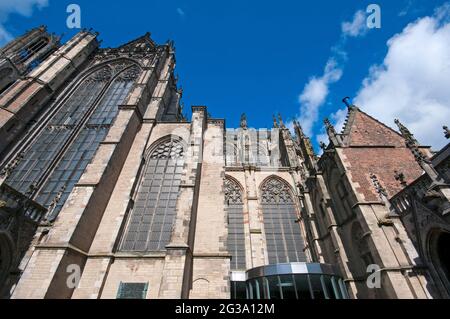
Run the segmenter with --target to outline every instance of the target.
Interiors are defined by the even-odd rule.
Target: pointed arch
[[[160,138],[154,142],[151,146],[146,149],[144,156],[146,160],[150,159],[152,157],[171,157],[173,152],[173,158],[184,158],[187,151],[187,145],[185,141],[180,136],[171,134]]]
[[[137,251],[141,252],[160,251],[164,251],[166,246],[170,241],[175,220],[176,214],[176,205],[179,194],[180,187],[184,164],[185,151],[185,143],[181,138],[170,135],[157,140],[145,153],[145,164],[140,179],[140,183],[135,195],[135,203],[130,214],[120,248],[123,251]]]
[[[228,232],[227,247],[232,256],[231,265],[231,270],[246,270],[245,238],[244,221],[244,206],[243,189],[239,182],[233,177],[226,175],[224,181],[225,207],[227,215],[228,225]]]
[[[261,198],[261,203],[282,203],[280,202],[294,203],[294,192],[290,184],[280,177],[275,175],[271,175],[263,180],[260,186]]]
[[[227,202],[227,204],[242,204],[243,202],[243,188],[239,181],[233,177],[226,175],[225,178],[225,199]]]
[[[270,176],[263,181],[260,187],[260,202],[263,213],[264,221],[264,226],[269,264],[274,264],[298,262],[306,262],[306,257],[304,253],[304,243],[303,238],[298,220],[297,207],[292,189],[288,183],[277,176]]]
[[[450,258],[448,254],[448,248],[450,244],[450,230],[446,227],[432,227],[428,232],[426,238],[425,249],[426,253],[425,257],[431,264],[431,269],[436,275],[436,282],[444,288],[442,295],[450,295]]]

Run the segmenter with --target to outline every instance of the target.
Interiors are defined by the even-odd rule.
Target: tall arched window
[[[261,188],[262,199],[261,201],[263,213],[265,234],[266,238],[268,255],[270,264],[288,263],[297,262],[306,262],[306,257],[304,253],[304,242],[301,233],[300,226],[297,222],[298,218],[297,211],[291,192],[290,187],[284,182],[277,178],[273,177],[265,181]]]
[[[233,180],[228,177],[225,181],[225,198],[226,210],[228,218],[228,239],[227,243],[228,249],[232,256],[231,265],[232,270],[246,270],[245,241],[244,225],[243,210],[242,192],[240,186]]]
[[[176,205],[179,192],[184,163],[184,146],[181,140],[176,138],[168,138],[157,144],[146,157],[144,170],[136,196],[135,203],[130,216],[125,234],[121,246],[121,251],[138,251],[142,252],[159,251],[163,251],[170,240],[173,227],[176,215]]]
[[[94,156],[100,144],[106,136],[119,110],[119,105],[123,103],[140,71],[139,67],[128,62],[117,62],[103,67],[93,73],[81,82],[73,92],[49,120],[47,124],[22,155],[22,160],[7,179],[6,183],[24,194],[30,191],[30,187],[34,188],[33,195],[35,200],[49,209],[50,215],[47,217],[51,220],[56,217],[73,188]]]

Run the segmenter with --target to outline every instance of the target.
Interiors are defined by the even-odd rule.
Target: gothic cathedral
[[[59,298],[90,299],[356,299],[377,298],[426,299],[450,297],[450,143],[437,153],[420,144],[403,124],[397,120],[398,131],[388,127],[345,99],[349,115],[342,131],[338,133],[329,121],[325,121],[330,143],[321,145],[323,152],[319,158],[298,122],[284,123],[281,116],[274,117],[272,129],[252,129],[243,114],[239,128],[226,128],[225,120],[211,117],[206,106],[193,106],[190,118],[185,118],[181,102],[182,92],[174,75],[175,61],[174,43],[156,44],[148,34],[117,48],[99,48],[98,34],[84,29],[66,43],[40,26],[0,49],[0,292],[2,298],[27,299]],[[450,138],[450,131],[444,126],[444,138]]]

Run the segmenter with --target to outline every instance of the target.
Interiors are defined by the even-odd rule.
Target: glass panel
[[[306,300],[312,299],[308,277],[307,275],[294,275],[297,293],[299,299],[308,299]]]
[[[296,291],[294,283],[294,280],[292,275],[282,275],[284,276],[280,276],[280,286],[282,290],[283,298],[284,299],[297,299]]]
[[[343,299],[350,299],[350,298],[347,291],[346,286],[343,280],[341,279],[339,279],[338,282],[338,284],[340,288],[341,295]]]
[[[334,290],[331,280],[331,276],[324,276],[326,275],[322,276],[322,284],[324,288],[326,291],[326,297],[329,299],[336,299],[335,291]]]
[[[340,291],[340,290],[336,277],[332,276],[334,277],[331,277],[332,286],[336,297],[336,299],[341,299],[342,297]]]
[[[321,276],[322,275],[309,275],[311,287],[314,298],[315,299],[325,299],[325,295],[322,287]]]
[[[254,292],[253,290],[253,286],[251,281],[248,281],[247,286],[247,290],[248,298],[250,299],[254,299],[253,292]]]
[[[231,295],[231,299],[238,300],[243,300],[247,299],[246,288],[246,283],[244,282],[231,282],[231,288],[232,292]]]
[[[257,280],[253,280],[252,282],[253,292],[253,299],[257,299],[257,300],[261,299],[260,286],[258,281]]]
[[[278,276],[269,276],[271,277],[267,277],[269,287],[270,295],[270,299],[274,300],[278,300],[283,299],[281,290],[280,283]]]

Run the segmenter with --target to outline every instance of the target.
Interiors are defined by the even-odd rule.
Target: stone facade
[[[137,298],[160,299],[237,298],[238,284],[247,281],[246,297],[262,297],[250,282],[255,274],[269,266],[309,275],[311,296],[319,297],[313,274],[319,271],[325,298],[330,298],[332,290],[339,298],[449,298],[449,257],[442,251],[449,237],[448,147],[436,154],[418,144],[404,126],[399,125],[401,134],[349,104],[347,123],[340,134],[326,121],[330,142],[319,159],[298,123],[294,122],[294,133],[287,129],[280,116],[271,129],[254,130],[248,127],[247,118],[243,115],[240,128],[227,130],[224,120],[211,118],[206,106],[193,106],[191,121],[184,119],[180,102],[182,93],[173,74],[176,65],[174,43],[156,44],[148,34],[114,49],[99,49],[96,33],[83,31],[46,58],[25,78],[17,80],[0,95],[0,169],[0,282],[4,298],[58,298],[91,299]],[[375,266],[381,285],[370,288],[371,266]],[[274,277],[265,276],[260,283],[267,286]],[[292,291],[282,290],[286,299]],[[301,297],[300,285],[294,295]],[[282,271],[277,278],[283,280]]]

